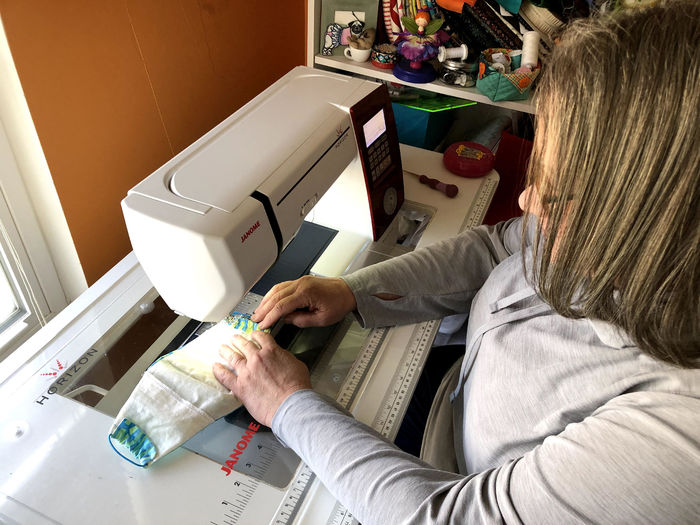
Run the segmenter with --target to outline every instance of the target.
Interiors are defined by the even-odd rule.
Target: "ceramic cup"
[[[374,45],[370,57],[370,61],[373,66],[384,69],[392,69],[397,60],[396,46],[389,44]]]
[[[344,51],[345,56],[350,59],[359,62],[364,62],[368,60],[372,49],[358,49],[348,46]]]

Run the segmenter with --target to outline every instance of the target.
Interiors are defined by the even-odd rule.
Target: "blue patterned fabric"
[[[110,444],[115,451],[125,459],[139,466],[146,467],[155,457],[157,452],[156,448],[146,434],[142,431],[140,427],[130,420],[125,418],[109,437]],[[129,450],[134,459],[127,457],[122,454],[114,447],[113,439]]]
[[[225,322],[234,329],[240,330],[248,335],[254,331],[262,331],[266,333],[270,333],[270,329],[264,329],[259,328],[258,324],[250,319],[250,314],[235,312],[233,312],[225,318]]]

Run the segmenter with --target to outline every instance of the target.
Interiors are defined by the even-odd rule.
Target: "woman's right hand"
[[[285,322],[291,323],[299,327],[320,326],[325,326],[338,322],[348,313],[356,309],[356,303],[354,295],[348,286],[341,278],[326,278],[310,276],[304,276],[294,281],[288,281],[277,284],[267,293],[251,318],[254,322],[258,322],[261,328],[270,328],[280,319],[284,318]]]

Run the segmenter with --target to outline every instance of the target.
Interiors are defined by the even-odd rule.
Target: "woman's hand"
[[[349,312],[353,311],[356,307],[355,297],[346,283],[342,279],[305,276],[293,281],[282,282],[276,285],[267,293],[251,318],[254,322],[258,322],[261,328],[268,328],[274,325],[279,319],[284,318],[286,322],[291,323],[299,327],[318,326],[326,326],[338,322]]]
[[[231,371],[219,363],[214,363],[213,372],[218,381],[232,392],[242,402],[253,417],[259,422],[269,427],[278,408],[287,397],[298,390],[311,388],[308,368],[290,353],[278,346],[271,335],[260,331],[254,331],[251,335],[251,340],[237,334],[229,345],[223,345],[218,352],[228,363]]]

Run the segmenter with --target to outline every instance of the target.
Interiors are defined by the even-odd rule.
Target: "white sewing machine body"
[[[169,310],[179,301],[186,300],[192,291],[160,300],[158,291],[169,289],[171,281],[158,282],[156,267],[169,264],[179,251],[165,253],[163,259],[148,264],[131,253],[47,325],[0,366],[0,522],[30,524],[63,523],[298,523],[327,524],[332,518],[336,502],[316,479],[297,489],[305,474],[300,469],[288,486],[276,486],[253,472],[256,461],[250,461],[251,475],[245,474],[246,464],[226,474],[217,455],[195,447],[181,447],[146,470],[124,461],[108,446],[107,433],[114,416],[151,362],[181,340],[192,320]],[[249,275],[245,260],[231,259],[240,271],[228,293],[243,293],[256,281],[299,228],[304,202],[319,192],[311,187],[296,195],[306,178],[290,190],[288,169],[317,176],[307,163],[315,154],[292,149],[279,154],[298,160],[273,168],[281,177],[254,187],[250,182],[240,197],[217,190],[204,199],[195,184],[217,184],[200,173],[198,151],[213,153],[219,169],[226,170],[225,150],[208,150],[204,139],[183,152],[193,153],[185,163],[180,155],[134,190],[125,204],[131,237],[153,242],[158,249],[169,250],[168,243],[185,242],[186,249],[239,258],[237,251],[221,245],[232,239],[232,244],[257,246],[255,238],[265,239],[265,268],[254,267]],[[429,210],[418,248],[480,223],[499,179],[495,171],[481,179],[462,179],[446,172],[439,154],[401,145],[400,160],[410,171],[427,174],[458,185],[461,193],[453,200],[418,183],[416,176],[401,173],[407,201],[402,208]],[[384,404],[383,392],[388,389],[415,330],[412,325],[387,330],[370,369],[356,391],[351,408],[357,418],[371,425]],[[367,341],[350,333],[356,340],[332,354],[325,350],[311,374],[315,388],[343,384]],[[198,222],[203,216],[222,217],[241,206],[242,217],[249,211],[259,225],[242,244],[241,239],[251,229],[235,230],[227,220],[213,220],[214,247],[197,244],[210,241],[208,230]],[[396,218],[385,227],[384,234],[355,258],[355,262],[394,255],[398,227]],[[338,146],[334,176],[319,172],[316,183],[325,188],[348,161],[358,177],[366,177],[365,158],[353,163],[344,143],[354,143],[348,138]],[[358,214],[372,216],[371,206],[385,206],[386,185],[376,178],[376,201],[357,202]],[[281,233],[281,247],[269,224],[269,210],[249,196],[256,191],[269,196]],[[242,434],[235,431],[210,438],[225,450],[233,450]],[[249,169],[270,169],[269,158],[243,162]],[[209,261],[187,271],[227,272]],[[144,237],[134,229],[140,220],[148,224]],[[245,106],[238,117],[243,118],[256,108]],[[348,112],[340,111],[340,122],[348,124]],[[371,94],[373,84],[357,81]],[[226,135],[224,123],[212,131]],[[289,202],[278,197],[291,191]],[[167,232],[167,243],[156,237]],[[144,215],[133,220],[129,213]],[[426,331],[426,344],[433,340]]]
[[[122,203],[126,224],[134,250],[141,264],[166,302],[174,310],[201,321],[217,321],[225,317],[242,297],[273,263],[294,236],[305,217],[344,170],[359,154],[366,181],[366,199],[376,241],[395,215],[403,202],[402,174],[396,129],[386,88],[380,84],[304,67],[297,67],[133,188]],[[381,144],[386,146],[379,165],[372,166],[374,149]]]

